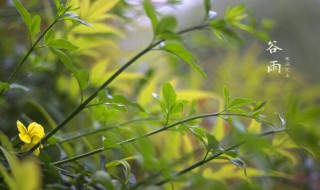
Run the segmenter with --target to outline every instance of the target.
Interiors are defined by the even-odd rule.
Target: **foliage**
[[[299,108],[297,97],[291,97],[287,108],[277,107],[277,103],[282,106],[283,100],[277,99],[273,102],[267,101],[269,97],[279,97],[278,93],[266,91],[265,95],[257,95],[259,84],[262,67],[246,62],[238,66],[241,60],[237,57],[226,63],[212,76],[207,69],[203,69],[195,53],[189,50],[184,34],[196,31],[210,30],[215,39],[227,44],[243,42],[239,34],[239,29],[267,41],[268,35],[261,29],[247,24],[246,6],[241,5],[227,7],[223,17],[216,17],[208,0],[203,0],[205,19],[198,25],[178,31],[179,22],[174,16],[160,14],[154,1],[145,0],[136,7],[130,7],[124,2],[116,0],[97,0],[63,1],[55,0],[53,4],[43,3],[48,12],[29,11],[32,7],[15,0],[14,5],[19,15],[9,23],[9,28],[18,27],[19,33],[24,34],[22,41],[11,40],[24,50],[24,54],[13,48],[10,55],[16,64],[12,64],[11,68],[2,73],[0,86],[1,96],[0,107],[4,117],[0,127],[11,139],[1,134],[1,187],[9,189],[120,189],[169,189],[173,186],[178,189],[202,188],[233,189],[261,189],[266,188],[259,179],[284,179],[290,181],[296,180],[294,176],[288,174],[287,168],[277,168],[277,161],[287,164],[289,159],[296,165],[299,161],[297,154],[304,150],[315,157],[319,156],[319,131],[309,126],[318,124],[319,107],[304,106],[315,102],[317,98],[310,87],[300,100],[303,106]],[[151,41],[146,41],[147,46],[129,59],[119,45],[120,40],[126,41],[126,34],[124,13],[128,9],[148,18],[152,29]],[[203,81],[211,77],[218,82],[235,77],[238,81],[223,87],[219,84],[214,84],[220,89],[204,90],[192,80]],[[232,86],[238,84],[242,76],[229,73],[247,68],[246,64],[256,68],[255,73],[244,76],[248,83],[239,92]],[[196,72],[183,74],[187,80],[174,75],[178,62],[186,63]],[[136,64],[142,60],[149,65],[147,72],[141,72]],[[26,129],[20,121],[18,125],[20,134],[11,126],[19,120],[31,125]],[[145,59],[150,53],[165,59]],[[18,151],[22,143],[28,143],[28,150]],[[38,130],[34,131],[35,126],[40,126]],[[32,72],[32,76],[23,76]],[[156,62],[151,67],[149,62]],[[272,114],[276,110],[280,111],[276,114]],[[35,151],[37,156],[30,154]],[[305,128],[302,133],[301,126]]]

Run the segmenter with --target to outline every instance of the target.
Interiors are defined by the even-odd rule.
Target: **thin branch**
[[[184,169],[183,169],[176,173],[171,177],[164,179],[157,183],[155,184],[158,186],[162,185],[173,180],[173,179],[186,173],[193,170],[194,169],[203,165],[216,158],[220,156],[226,152],[234,149],[246,143],[247,142],[243,141],[228,148],[207,158],[204,160],[199,161],[195,163]],[[274,130],[259,134],[258,136],[262,137],[280,132],[282,132],[286,130],[287,129],[284,128],[280,129]]]
[[[164,40],[161,40],[154,43],[143,50],[131,59],[124,65],[118,70],[108,79],[98,88],[83,102],[63,121],[55,128],[46,135],[40,142],[35,145],[22,156],[26,156],[30,154],[42,144],[45,142],[52,136],[60,130],[72,119],[79,113],[97,96],[98,92],[104,89],[114,80],[124,71],[130,66],[137,60],[141,57],[160,44]],[[192,31],[202,29],[209,26],[210,25],[199,25],[201,26],[192,27],[178,32],[178,34],[181,34]]]

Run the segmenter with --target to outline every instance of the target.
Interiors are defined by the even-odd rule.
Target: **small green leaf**
[[[229,101],[230,100],[229,91],[227,87],[225,85],[223,88],[223,93],[225,101],[226,107],[228,107]]]
[[[226,21],[222,19],[214,19],[210,21],[210,26],[216,29],[223,28],[226,26]]]
[[[129,163],[124,159],[120,160],[116,160],[106,164],[107,165],[105,165],[107,169],[111,167],[116,167],[114,166],[122,165],[124,169],[125,175],[126,178],[125,183],[128,184],[130,179],[131,173],[131,167]]]
[[[278,113],[276,111],[275,115],[276,114],[281,124],[281,127],[285,127],[286,126],[286,122],[284,118]]]
[[[252,113],[251,114],[252,116],[256,116],[262,112],[264,107],[267,102],[268,101],[262,101],[264,102],[258,101],[253,109]]]
[[[0,82],[0,91],[4,90],[8,90],[10,87],[9,83],[5,83],[1,81]]]
[[[166,113],[169,113],[170,112],[172,107],[175,103],[176,99],[176,93],[175,93],[173,88],[171,84],[169,83],[167,83],[163,86],[162,91],[163,98],[165,105],[166,109]]]
[[[104,136],[102,137],[103,143],[103,148],[106,149],[118,148],[121,146],[119,145],[115,142],[111,140],[104,137]]]
[[[52,41],[48,42],[47,46],[56,48],[61,49],[65,49],[71,51],[77,50],[78,48],[78,47],[74,45],[70,42],[64,39],[53,39],[55,40],[50,40]]]
[[[86,89],[88,86],[88,75],[87,71],[83,70],[75,70],[77,71],[73,73],[75,76],[79,84],[81,89]]]
[[[177,26],[177,22],[176,18],[175,18],[172,16],[165,16],[167,17],[163,17],[159,22],[157,27],[156,34],[160,34],[166,32],[172,32]]]
[[[29,31],[30,33],[31,31],[31,23],[32,23],[31,19],[30,14],[23,6],[18,0],[13,0],[14,4],[22,18],[27,27]]]
[[[31,27],[31,35],[35,35],[39,33],[40,32],[41,18],[39,15],[37,15],[33,17]]]
[[[170,114],[181,113],[183,110],[183,103],[181,101],[177,101],[177,103],[176,101],[172,107],[171,106]]]
[[[206,75],[200,66],[197,64],[198,62],[197,58],[191,53],[181,45],[177,43],[166,43],[161,49],[165,50],[165,51],[169,52],[174,55],[185,61],[187,63],[193,68],[197,71],[205,78],[206,78]]]
[[[230,160],[232,163],[239,167],[243,169],[245,175],[247,178],[246,166],[245,162],[241,159],[237,157],[238,158],[230,159]]]
[[[231,151],[227,151],[223,153],[233,158],[236,158],[238,156],[236,152],[233,150],[229,150]]]
[[[182,42],[182,41],[181,37],[177,34],[172,32],[164,32],[160,34],[159,33],[157,37],[159,37],[157,38],[165,41],[173,41]]]
[[[206,133],[207,142],[207,146],[206,146],[208,151],[217,150],[219,149],[219,144],[220,144],[218,140],[212,135],[208,133]]]
[[[64,19],[70,20],[77,24],[79,24],[79,23],[86,26],[93,27],[91,24],[83,20],[78,17],[78,14],[70,12],[66,12],[64,15]]]
[[[55,36],[55,32],[51,29],[45,34],[44,38],[45,40],[44,44],[45,42],[45,45],[48,45],[49,42],[53,40]]]
[[[158,25],[158,21],[157,17],[156,12],[153,6],[150,2],[150,0],[144,0],[143,5],[144,11],[145,9],[146,14],[151,21],[154,33],[155,34],[157,30]]]
[[[67,69],[71,71],[71,72],[75,77],[78,83],[81,90],[85,89],[88,85],[87,80],[88,82],[88,76],[87,72],[83,70],[79,70],[75,67],[73,66],[72,61],[65,53],[58,49],[52,48],[50,48],[51,51],[56,55],[57,55],[62,62],[66,67]]]
[[[113,101],[117,103],[121,103],[132,106],[136,108],[140,111],[142,112],[146,112],[144,108],[139,104],[138,103],[133,101],[129,99],[124,96],[120,95],[116,95],[114,96],[113,97]]]
[[[128,112],[128,111],[125,105],[114,103],[105,103],[106,106],[108,106],[113,109],[123,112]]]
[[[246,9],[246,6],[244,5],[239,5],[235,6],[231,6],[227,8],[225,15],[226,20],[232,24],[234,22],[238,22],[247,17],[247,14],[244,13]]]
[[[231,100],[227,108],[231,108],[240,107],[254,103],[255,101],[250,99],[244,98],[236,98],[232,100]]]

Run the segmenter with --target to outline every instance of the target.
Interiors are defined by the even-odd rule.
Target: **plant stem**
[[[56,18],[51,24],[39,37],[35,42],[30,48],[18,65],[16,66],[14,70],[11,74],[6,82],[7,83],[11,83],[14,79],[14,78],[17,74],[30,55],[36,47],[41,40],[42,40],[45,35],[60,19],[63,15],[62,13],[62,15]],[[4,90],[3,90],[0,92],[0,96],[2,96],[4,92]]]
[[[212,113],[214,114],[209,114],[201,115],[185,119],[171,124],[158,129],[152,131],[141,136],[136,137],[117,143],[119,145],[123,145],[128,143],[133,142],[141,138],[150,136],[161,132],[171,128],[180,124],[188,122],[194,120],[206,117],[218,116],[219,113]],[[68,162],[76,160],[93,155],[94,154],[102,152],[102,151],[110,149],[111,148],[99,148],[99,149],[89,152],[76,156],[75,157],[59,161],[50,164],[55,165],[62,164]]]
[[[57,132],[61,129],[72,119],[79,113],[97,96],[98,92],[105,88],[115,79],[127,68],[132,64],[139,58],[145,54],[151,49],[159,44],[161,42],[158,42],[146,48],[130,60],[118,70],[106,81],[83,102],[63,121],[55,128],[51,131],[38,143],[30,149],[24,154],[25,156],[30,154],[31,153],[42,144],[46,141]]]
[[[196,168],[201,166],[214,159],[220,156],[226,152],[234,149],[244,144],[246,142],[244,141],[229,147],[229,148],[226,149],[207,158],[203,160],[197,162],[182,170],[181,170],[173,175],[172,177],[164,179],[157,183],[155,185],[159,186],[171,181],[172,180],[177,177],[186,173]],[[287,129],[283,128],[285,129],[280,129],[266,132],[258,135],[259,136],[261,137],[285,131]]]
[[[140,136],[125,140],[125,141],[118,142],[117,145],[121,146],[122,145],[133,142],[141,138],[147,137],[164,131],[178,125],[191,121],[203,118],[210,117],[214,117],[223,115],[234,116],[239,116],[248,117],[252,118],[252,116],[249,116],[241,114],[223,113],[219,112],[217,113],[205,114],[193,117],[188,118],[183,120],[178,121],[169,125],[167,125],[163,127],[152,131]],[[51,163],[53,165],[57,165],[73,161],[90,156],[101,152],[107,150],[111,148],[101,148],[94,150],[71,158],[66,159]]]
[[[78,134],[80,135],[76,135],[66,138],[65,138],[57,142],[57,143],[61,143],[65,142],[79,138],[86,136],[95,134],[101,132],[103,132],[109,130],[118,128],[135,122],[149,121],[154,120],[158,120],[155,118],[138,118],[140,119],[135,119],[121,123],[117,124],[113,124],[112,126],[100,128],[95,130],[88,131]],[[48,146],[50,146],[49,144]],[[47,147],[46,145],[45,147]]]
[[[104,89],[125,70],[131,65],[138,59],[158,45],[164,40],[160,40],[150,45],[135,56],[131,59],[124,65],[118,70],[108,79],[95,91],[83,102],[63,121],[55,128],[46,135],[40,142],[35,145],[22,156],[26,156],[30,154],[42,144],[46,141],[52,136],[60,130],[72,119],[79,113],[97,96],[98,92]],[[178,34],[182,34],[190,31],[202,29],[209,26],[210,25],[199,25],[201,26],[192,27],[178,32]]]

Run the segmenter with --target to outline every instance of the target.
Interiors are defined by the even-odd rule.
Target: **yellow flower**
[[[25,144],[22,146],[21,151],[24,152],[28,150],[35,145],[40,142],[41,138],[45,135],[44,130],[44,128],[39,124],[35,122],[30,123],[27,129],[18,119],[17,123],[17,127],[19,132],[19,136],[20,140],[24,142]],[[38,156],[40,152],[40,150],[38,147],[34,152],[34,154]]]

